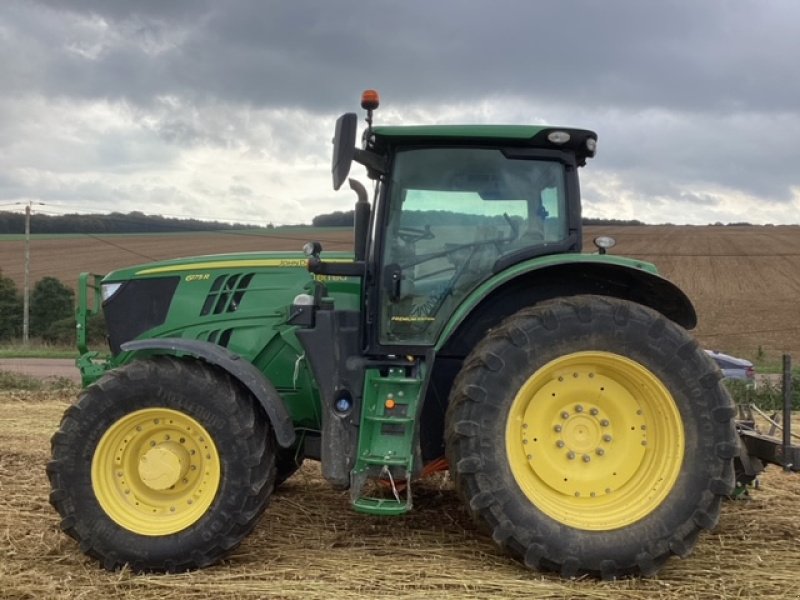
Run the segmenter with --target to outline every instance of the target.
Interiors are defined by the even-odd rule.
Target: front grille
[[[110,348],[113,354],[118,354],[122,343],[134,339],[144,332],[164,323],[168,314],[171,301],[180,280],[178,276],[160,278],[129,280],[102,306],[107,326]]]

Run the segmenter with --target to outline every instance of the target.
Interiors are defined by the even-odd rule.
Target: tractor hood
[[[308,292],[313,281],[323,279],[331,295],[346,297],[345,304],[357,304],[360,293],[360,281],[356,278],[338,278],[331,282],[307,271],[307,256],[298,252],[271,252],[226,254],[182,258],[134,266],[114,271],[105,276],[100,285],[111,353],[118,354],[124,342],[136,339],[174,337],[212,342],[243,353],[252,348],[263,347],[279,326],[286,323],[289,308],[297,295]],[[352,260],[352,253],[326,253],[326,258],[342,261]]]
[[[177,258],[123,268],[111,272],[102,279],[104,284],[136,279],[179,275],[191,276],[191,280],[200,280],[207,274],[209,279],[212,274],[221,270],[240,269],[307,269],[307,257],[301,252],[263,252],[259,253],[236,253]],[[345,260],[352,259],[352,253],[336,252],[326,252],[326,258]]]

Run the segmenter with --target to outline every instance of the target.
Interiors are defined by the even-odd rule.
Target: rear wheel
[[[452,390],[447,419],[447,451],[455,484],[475,517],[489,528],[495,541],[530,567],[558,570],[566,577],[586,573],[609,578],[632,574],[654,574],[671,554],[684,555],[691,551],[700,530],[716,525],[721,498],[731,492],[733,481],[731,459],[736,451],[732,406],[713,365],[683,329],[647,308],[625,301],[593,296],[579,296],[522,310],[487,335],[465,362]]]
[[[247,392],[225,373],[199,362],[163,357],[135,362],[109,373],[85,392],[76,405],[68,409],[52,442],[52,459],[47,468],[52,487],[51,502],[62,516],[62,529],[81,543],[81,550],[100,560],[108,570],[127,564],[137,571],[176,571],[206,566],[216,561],[245,538],[264,509],[275,482],[275,443],[266,417]]]

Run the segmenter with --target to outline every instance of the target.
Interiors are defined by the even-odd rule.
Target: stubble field
[[[446,478],[441,475],[415,486],[415,510],[403,517],[380,519],[351,512],[346,492],[335,492],[325,484],[314,465],[306,465],[277,492],[254,532],[221,564],[202,571],[164,576],[106,572],[80,552],[77,544],[59,531],[57,514],[49,507],[45,467],[49,454],[49,439],[74,393],[0,392],[0,598],[69,598],[299,598],[317,600],[332,598],[547,598],[611,600],[756,598],[767,600],[800,597],[800,583],[796,575],[800,557],[800,477],[769,468],[760,487],[748,499],[725,503],[718,529],[702,537],[693,555],[683,560],[673,559],[657,578],[601,582],[590,580],[564,581],[553,575],[527,571],[504,555],[470,521]]]

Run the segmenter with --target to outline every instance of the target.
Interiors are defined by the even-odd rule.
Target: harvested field
[[[367,517],[350,511],[346,493],[332,491],[320,477],[315,465],[307,465],[278,491],[254,533],[224,563],[204,571],[168,576],[140,576],[129,572],[107,573],[81,554],[76,543],[58,530],[58,518],[47,502],[49,488],[44,469],[49,453],[49,440],[73,393],[1,392],[0,403],[0,598],[294,598],[457,597],[461,598],[688,599],[758,598],[762,600],[800,597],[797,569],[800,562],[800,477],[770,468],[762,478],[762,487],[745,500],[726,503],[718,530],[703,536],[693,555],[683,560],[673,559],[657,579],[598,582],[590,580],[562,581],[554,576],[526,571],[495,549],[491,542],[470,523],[446,478],[428,480],[415,486],[415,511],[402,518]]]
[[[695,304],[699,317],[698,337],[706,347],[754,359],[759,349],[775,360],[785,351],[800,357],[800,226],[737,226],[723,227],[673,226],[585,227],[585,249],[590,251],[592,237],[602,234],[615,236],[619,244],[611,253],[636,257],[655,263],[664,275],[683,289]],[[35,237],[31,243],[32,281],[53,275],[73,286],[80,271],[105,273],[113,269],[152,260],[211,253],[268,250],[299,250],[305,240],[319,239],[327,250],[343,250],[352,247],[352,231],[344,229],[321,229],[313,230],[279,229],[265,234],[239,233],[207,233],[160,235]],[[0,238],[0,267],[5,275],[14,279],[21,290],[23,282],[23,241]]]

